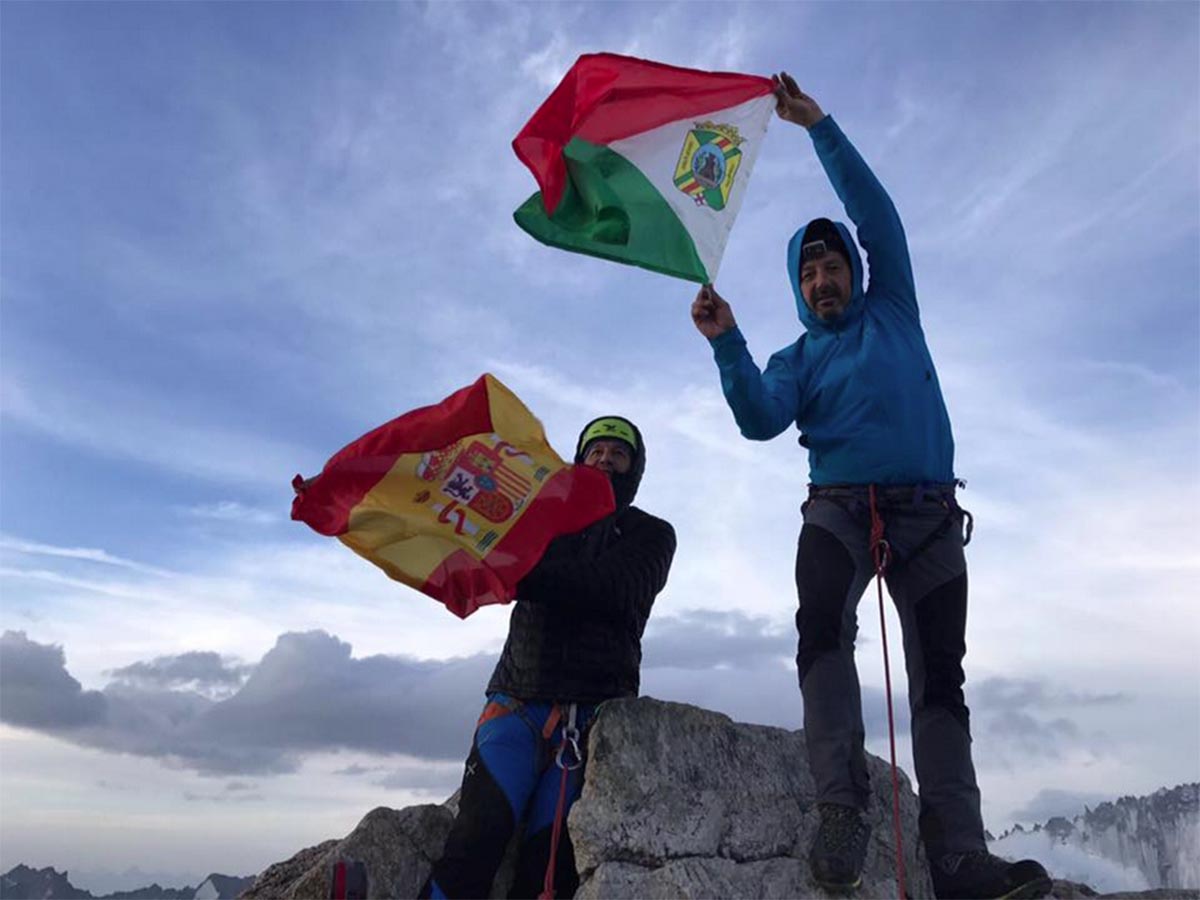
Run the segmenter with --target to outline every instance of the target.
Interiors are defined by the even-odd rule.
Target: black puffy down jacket
[[[671,524],[629,505],[635,495],[646,461],[641,434],[634,428],[638,444],[629,474],[613,478],[619,510],[582,531],[554,539],[536,567],[518,585],[507,641],[487,689],[525,700],[555,700],[591,703],[638,694],[641,657],[641,638],[655,598],[665,586],[677,541]],[[580,441],[575,462],[582,462],[588,448]]]

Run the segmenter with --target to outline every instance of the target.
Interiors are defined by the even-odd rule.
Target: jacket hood
[[[577,443],[574,464],[582,464],[589,445],[600,437],[593,435],[585,442],[585,438],[592,427],[603,420],[610,419],[623,423],[632,431],[636,444],[633,448],[633,455],[629,471],[623,474],[611,473],[611,481],[616,502],[616,508],[619,513],[631,505],[636,494],[644,472],[646,456],[644,442],[641,432],[635,424],[621,416],[600,416],[586,424],[581,431]]]
[[[857,246],[847,226],[838,220],[833,222],[845,245],[852,271],[852,293],[849,304],[840,316],[834,321],[826,322],[819,318],[809,307],[805,301],[800,286],[800,252],[805,234],[812,223],[819,220],[812,220],[795,232],[789,242],[787,250],[787,268],[797,307],[799,318],[809,332],[822,333],[840,331],[862,316],[864,304],[863,271],[861,259]]]

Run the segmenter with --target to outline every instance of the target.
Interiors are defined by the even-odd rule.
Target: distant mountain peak
[[[992,843],[996,853],[1009,855],[1065,852],[1072,849],[1078,852],[1074,858],[1075,865],[1086,865],[1088,858],[1107,861],[1114,872],[1139,873],[1149,889],[1200,889],[1200,783],[1189,783],[1159,789],[1143,797],[1125,796],[1093,806],[1084,805],[1083,812],[1070,819],[1056,815],[1042,824],[1035,824],[1031,830],[1015,824]],[[1045,852],[1028,842],[1035,837],[1046,842]]]
[[[19,863],[0,877],[0,897],[16,900],[108,900],[232,900],[254,883],[255,876],[240,877],[211,873],[199,887],[166,888],[156,883],[134,890],[120,891],[98,896],[71,884],[66,870],[59,872],[51,866],[38,870]]]

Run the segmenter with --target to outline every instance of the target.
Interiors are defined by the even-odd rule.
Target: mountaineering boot
[[[809,855],[809,862],[813,878],[823,888],[833,891],[846,891],[859,887],[871,829],[860,810],[837,804],[823,803],[818,805],[820,816],[820,824]]]
[[[1044,867],[1034,860],[1009,861],[983,850],[948,854],[933,861],[931,871],[935,895],[942,900],[983,900],[993,898],[1008,898],[1025,900],[1042,897],[1051,891],[1052,880]]]

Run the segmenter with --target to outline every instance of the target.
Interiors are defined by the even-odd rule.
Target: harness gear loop
[[[554,884],[556,859],[565,817],[565,804],[568,785],[569,773],[583,765],[583,759],[579,744],[580,734],[577,724],[578,704],[572,703],[567,706],[566,720],[562,728],[563,739],[556,751],[554,760],[561,772],[559,790],[551,837],[550,852],[542,891],[539,895],[539,900],[551,900],[555,897]],[[561,717],[561,707],[555,704],[556,721]],[[564,761],[564,757],[567,750],[571,752],[571,759]]]
[[[894,717],[890,673],[890,667],[882,589],[884,576],[891,556],[890,546],[884,537],[885,523],[879,512],[875,485],[871,484],[868,491],[871,517],[870,536],[870,548],[875,568],[884,665],[893,793],[893,824],[896,843],[896,863],[898,899],[903,900],[907,897],[905,886],[905,872],[901,823],[898,771],[896,761]]]

